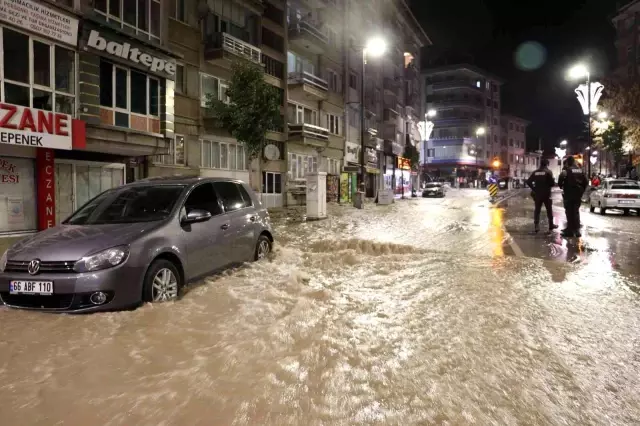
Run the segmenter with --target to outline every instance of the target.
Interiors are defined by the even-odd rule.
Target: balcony
[[[293,17],[289,26],[288,36],[289,34],[289,45],[293,50],[306,51],[315,55],[322,54],[327,49],[328,43],[328,38],[320,29],[319,25],[310,20],[297,20]]]
[[[403,156],[402,155],[404,151],[404,146],[400,143],[395,140],[387,139],[385,139],[383,145],[384,153],[387,155]]]
[[[327,99],[328,95],[328,82],[308,72],[293,72],[288,74],[288,81],[289,97],[294,100],[299,100],[304,99],[314,101],[322,101]]]
[[[204,44],[205,48],[204,53],[205,60],[212,64],[224,67],[229,69],[233,60],[240,59],[246,60],[257,64],[261,64],[261,50],[251,44],[233,36],[227,33],[218,32],[205,35]]]
[[[475,109],[479,111],[484,111],[485,107],[482,101],[478,101],[474,99],[469,98],[465,99],[463,98],[461,99],[433,99],[428,101],[428,106],[438,109],[443,108],[448,108],[463,107]]]
[[[399,82],[395,79],[387,77],[386,76],[383,80],[383,88],[386,94],[387,93],[397,97],[400,86]]]
[[[329,141],[329,132],[327,128],[304,123],[305,124],[289,124],[288,139],[291,142],[296,142],[308,145],[323,148],[327,148]]]
[[[399,114],[397,111],[391,108],[385,108],[383,114],[383,122],[386,123],[396,125]]]
[[[451,81],[436,82],[429,84],[430,88],[434,91],[454,89],[470,89],[482,92],[482,84],[477,88],[477,81],[473,80],[453,80]]]

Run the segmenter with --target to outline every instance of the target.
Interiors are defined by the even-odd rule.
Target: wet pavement
[[[569,244],[555,236],[530,236],[532,203],[524,190],[492,208],[481,190],[451,190],[444,199],[412,199],[362,210],[331,205],[329,220],[304,223],[296,210],[274,213],[278,243],[270,259],[212,277],[194,287],[178,302],[143,307],[134,311],[83,316],[55,315],[0,309],[0,420],[6,425],[310,425],[468,425],[633,425],[640,416],[640,326],[636,235],[640,218],[583,214],[584,238]]]

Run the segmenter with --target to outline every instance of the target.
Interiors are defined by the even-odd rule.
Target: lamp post
[[[478,182],[480,181],[480,177],[478,167],[478,153],[479,137],[485,135],[486,131],[487,130],[483,127],[478,127],[475,132],[476,137],[475,156],[475,162],[476,174]]]
[[[363,193],[365,189],[365,177],[366,173],[365,158],[365,135],[366,133],[365,124],[365,71],[367,60],[367,56],[378,57],[382,55],[386,50],[386,44],[383,39],[376,37],[368,40],[362,50],[362,54],[360,94],[360,110],[361,138],[360,161],[361,165],[360,178],[360,185]]]
[[[421,150],[421,159],[426,165],[428,156],[428,142],[432,133],[434,127],[434,123],[431,119],[437,115],[436,110],[430,109],[425,115],[425,120],[418,122],[417,126],[423,142],[421,142],[422,149]]]
[[[588,150],[590,150],[592,145],[591,122],[591,114],[597,111],[597,104],[602,94],[603,85],[599,83],[592,83],[590,77],[590,70],[583,64],[577,64],[569,70],[569,77],[573,79],[580,79],[584,78],[586,81],[586,85],[580,85],[575,91],[584,113],[588,119]],[[588,160],[587,165],[588,170],[587,174],[591,175],[591,162]]]

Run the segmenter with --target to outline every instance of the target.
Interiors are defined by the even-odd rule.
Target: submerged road
[[[583,214],[584,238],[567,243],[556,234],[531,236],[533,204],[524,191],[492,208],[483,191],[451,190],[444,199],[414,199],[357,210],[347,206],[330,206],[330,219],[305,223],[295,209],[273,215],[278,243],[271,258],[208,278],[190,289],[179,302],[147,306],[134,311],[84,316],[53,315],[0,308],[0,418],[5,425],[337,425],[634,425],[640,417],[640,305],[636,234],[640,218]],[[560,220],[563,215],[558,205],[555,213]]]

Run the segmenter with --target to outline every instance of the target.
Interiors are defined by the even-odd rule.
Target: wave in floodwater
[[[615,272],[559,264],[555,274],[535,259],[490,256],[469,247],[490,247],[492,239],[502,237],[495,231],[476,236],[477,228],[491,229],[491,218],[460,209],[459,217],[432,216],[429,221],[453,225],[469,214],[468,241],[453,252],[440,249],[454,244],[429,245],[421,234],[436,235],[430,226],[413,230],[398,226],[410,216],[424,213],[419,202],[408,211],[384,213],[391,226],[377,225],[371,212],[365,226],[346,216],[311,225],[307,223],[279,228],[279,242],[270,258],[213,276],[192,287],[179,302],[145,306],[135,311],[85,316],[48,315],[0,309],[0,417],[6,425],[96,424],[107,425],[300,425],[430,424],[567,425],[634,424],[640,414],[640,378],[638,297],[624,285],[626,279]],[[372,228],[385,229],[388,234],[362,238]]]

